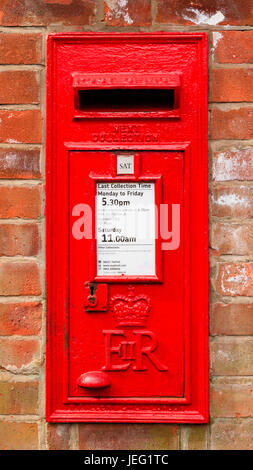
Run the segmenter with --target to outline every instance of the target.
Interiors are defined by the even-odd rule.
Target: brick
[[[40,295],[41,291],[40,284],[40,276],[39,269],[38,265],[34,262],[26,262],[2,261],[0,264],[0,295]]]
[[[253,375],[253,337],[216,337],[211,343],[210,348],[211,370],[213,375],[222,376],[235,376],[239,375],[242,376]]]
[[[30,335],[38,335],[41,329],[42,307],[40,302],[24,302],[22,303],[0,303],[0,336],[11,335],[21,335],[25,336]]]
[[[0,110],[0,142],[11,143],[41,143],[42,133],[42,120],[41,111],[37,109],[29,110],[31,109],[21,110],[14,110]]]
[[[38,381],[20,381],[14,380],[10,381],[0,380],[0,414],[9,415],[7,414],[19,415],[17,414],[26,415],[32,415],[37,413],[38,409]]]
[[[39,238],[38,225],[28,223],[30,224],[0,224],[0,256],[13,256],[17,255],[28,256],[34,256],[38,254],[40,242]]]
[[[238,418],[243,417],[253,417],[253,378],[219,378],[221,377],[215,379],[211,389],[211,415],[214,417],[234,417]]]
[[[47,424],[47,437],[48,449],[51,450],[70,450],[70,440],[71,426],[68,424]]]
[[[241,223],[243,224],[221,223],[217,222],[212,224],[211,229],[211,246],[213,250],[213,254],[217,256],[226,254],[243,255],[250,255],[253,251],[253,225],[251,224]]]
[[[248,186],[241,185],[239,186],[225,185],[227,186],[218,186],[213,188],[212,201],[212,215],[218,217],[230,217],[237,218],[235,217],[249,218],[253,218],[253,188]]]
[[[253,296],[253,263],[221,263],[218,267],[218,272],[217,277],[214,283],[217,292],[225,296]]]
[[[211,450],[253,450],[253,419],[240,419],[236,420],[230,419],[218,419],[211,425]]]
[[[240,180],[253,180],[253,148],[248,148],[244,149],[229,149],[213,152],[212,159],[212,172],[213,180],[217,181]]]
[[[7,148],[0,148],[0,178],[7,179],[36,179],[41,177],[40,169],[40,152],[39,148],[35,149],[23,149],[11,147]]]
[[[36,72],[32,71],[22,70],[15,71],[0,71],[0,104],[33,104],[39,103],[39,81]]]
[[[22,339],[20,338],[18,339],[10,337],[2,337],[0,340],[0,368],[8,372],[18,373],[16,372],[25,373],[38,373],[39,359],[39,341],[36,339],[27,339],[29,338]]]
[[[253,303],[247,303],[245,304],[241,303],[225,304],[218,302],[213,304],[211,308],[211,333],[214,335],[253,335]]]
[[[105,18],[105,22],[109,25],[114,26],[127,26],[131,25],[140,26],[147,26],[152,23],[151,12],[151,0],[126,0],[122,2],[122,0],[105,0],[104,3]]]
[[[253,79],[253,70],[248,68],[236,68],[224,69],[220,68],[218,69],[213,69],[212,74],[212,83],[211,100],[214,102],[253,102],[253,89],[252,85]]]
[[[7,421],[0,421],[0,450],[38,450],[38,427],[36,423],[19,422]]]
[[[37,33],[30,34],[14,33],[0,33],[0,50],[1,64],[39,64],[41,61],[41,34]]]
[[[4,219],[14,218],[16,217],[20,218],[24,218],[35,219],[39,217],[41,213],[41,203],[40,188],[37,186],[30,187],[18,186],[8,187],[4,186],[0,186],[0,217]]]
[[[230,109],[222,109],[216,108],[212,109],[211,114],[211,139],[251,139],[253,134],[253,108],[249,107],[244,107],[237,109],[238,108]]]
[[[96,4],[95,0],[38,0],[30,2],[28,8],[26,0],[5,0],[3,5],[1,7],[1,17],[0,24],[4,26],[31,25],[37,26],[54,24],[65,25],[81,25],[81,26],[90,24],[94,18],[96,10]]]
[[[165,424],[108,424],[101,423],[97,424],[79,424],[79,450],[136,450],[140,449],[147,450],[173,450],[178,449],[178,426]]]
[[[253,63],[253,31],[221,31],[217,33],[215,31],[213,34],[213,46],[215,54],[215,58],[218,63]]]
[[[252,4],[250,0],[246,0],[243,2],[240,0],[234,0],[232,3],[231,0],[223,0],[222,2],[215,0],[204,1],[202,0],[197,0],[193,2],[190,0],[157,0],[157,14],[156,21],[162,23],[196,25],[211,25],[209,26],[226,24],[233,25],[252,25],[253,21]]]
[[[181,445],[180,449],[183,450],[206,450],[207,448],[208,428],[208,426],[204,425],[192,425],[186,424],[188,425],[182,425],[181,428]]]

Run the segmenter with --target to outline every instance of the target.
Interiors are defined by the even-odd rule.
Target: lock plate
[[[90,312],[107,311],[108,309],[108,288],[107,284],[102,284],[94,282],[86,282],[85,285],[85,300],[84,307],[85,311]]]

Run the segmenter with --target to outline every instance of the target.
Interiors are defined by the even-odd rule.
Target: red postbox
[[[50,35],[48,43],[47,158],[47,284],[48,306],[47,367],[47,420],[54,422],[182,422],[203,423],[208,421],[208,206],[207,115],[207,37],[205,33],[136,33],[132,34],[72,33]]]

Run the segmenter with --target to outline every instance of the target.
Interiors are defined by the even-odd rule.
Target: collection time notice
[[[151,182],[118,182],[105,182],[97,183],[96,194],[96,228],[97,250],[97,276],[150,276],[155,275],[155,184]]]

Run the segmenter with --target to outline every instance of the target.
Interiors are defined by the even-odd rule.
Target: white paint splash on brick
[[[5,169],[16,169],[19,165],[20,167],[20,159],[19,155],[15,152],[12,151],[5,154],[5,158],[2,160],[2,164]],[[31,171],[31,170],[35,171],[39,171],[37,160],[33,160],[29,159],[29,155],[25,154],[23,159],[22,166],[25,171]]]
[[[228,152],[224,151],[218,153],[213,165],[213,178],[217,181],[224,181],[240,179],[245,179],[245,175],[249,174],[249,178],[253,171],[253,153],[252,149],[247,149],[242,152],[237,149],[232,149]]]
[[[9,143],[20,143],[18,140],[9,138],[10,139],[6,139],[6,142]]]
[[[218,181],[226,181],[231,179],[231,175],[233,172],[233,162],[231,158],[227,158],[227,153],[225,152],[220,152],[217,157],[217,160],[213,168],[213,178]]]
[[[13,374],[21,374],[28,375],[32,374],[37,375],[39,372],[39,368],[41,365],[41,360],[36,359],[27,364],[23,365],[20,367],[18,367],[12,364],[4,365],[1,367],[5,370]]]
[[[222,33],[218,32],[213,32],[213,44],[211,50],[212,57],[214,58],[214,54],[219,41],[222,39],[223,35]]]
[[[230,357],[229,353],[228,353],[221,349],[218,349],[217,352],[217,357],[218,355],[220,359],[225,360],[229,359]]]
[[[184,19],[190,21],[195,24],[200,25],[198,24],[216,25],[222,22],[225,18],[222,12],[220,11],[219,11],[212,15],[209,15],[197,9],[193,8],[188,8],[184,11],[188,12],[187,15],[182,15]]]
[[[243,226],[237,226],[239,227],[232,226],[231,229],[231,234],[233,239],[233,243],[236,248],[237,248],[238,252],[239,255],[242,251],[242,253],[247,252],[249,248],[246,239],[243,238],[243,235],[250,229],[246,226],[242,227]]]
[[[128,0],[106,0],[106,2],[113,15],[115,19],[119,19],[123,18],[124,22],[127,24],[133,24],[133,21],[129,14],[128,7]]]
[[[223,195],[219,195],[216,201],[215,201],[217,205],[223,206],[227,206],[232,207],[239,205],[243,205],[245,207],[249,206],[249,202],[248,201],[245,197],[241,196],[239,196],[236,194],[221,194]]]
[[[240,271],[238,274],[232,273],[231,274],[231,270],[229,266],[225,268],[227,269],[222,272],[221,281],[221,285],[223,292],[227,294],[234,295],[238,294],[239,289],[241,293],[243,291],[248,287],[249,276],[248,278],[248,273],[245,267],[243,265],[240,269]]]
[[[216,48],[218,43],[223,36],[223,34],[219,32],[213,32],[213,47],[215,51]]]
[[[65,426],[61,424],[58,424],[56,430],[56,432],[59,437],[63,437],[65,432]]]
[[[15,168],[16,166],[17,154],[14,152],[10,152],[6,154],[5,157],[4,167],[7,168]]]

